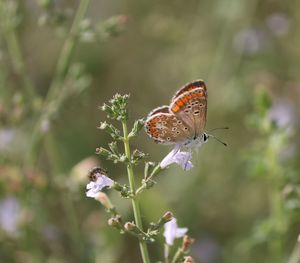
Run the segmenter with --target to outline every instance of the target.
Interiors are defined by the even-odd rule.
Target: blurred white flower
[[[11,142],[12,142],[16,135],[16,130],[11,128],[0,129],[0,151],[2,151],[8,148]]]
[[[221,255],[220,251],[220,247],[218,243],[217,243],[215,239],[209,237],[206,237],[197,239],[198,240],[194,245],[192,249],[193,255],[194,255],[198,258],[200,262],[205,262],[209,263],[220,262],[220,255]]]
[[[43,119],[41,123],[40,124],[40,128],[43,133],[47,133],[49,131],[50,127],[50,120],[48,119]]]
[[[21,211],[20,206],[16,198],[14,197],[8,197],[1,200],[0,201],[0,227],[5,231],[10,234],[14,234],[17,230],[18,223],[20,218],[20,213]]]
[[[267,40],[268,40],[266,35],[265,32],[259,29],[251,28],[247,29],[244,29],[237,33],[234,38],[233,41],[233,45],[236,50],[240,53],[244,53],[250,55],[252,55],[256,53],[267,45]]]
[[[160,166],[163,169],[174,163],[175,163],[181,166],[183,170],[187,171],[188,170],[189,170],[194,167],[193,166],[192,161],[191,163],[192,156],[191,152],[185,152],[180,150],[180,145],[176,145],[172,151],[161,161]]]
[[[173,245],[175,239],[178,238],[183,237],[188,230],[187,228],[178,228],[176,218],[173,218],[172,220],[166,223],[165,222],[164,229],[165,227],[164,235],[166,242],[169,246]]]
[[[114,182],[113,180],[112,180],[108,177],[102,174],[98,173],[94,176],[96,176],[95,181],[91,181],[91,182],[87,184],[86,188],[88,191],[86,192],[86,196],[89,197],[94,198],[96,197],[98,192],[100,191],[105,187],[109,187],[113,186]]]
[[[286,100],[274,103],[272,107],[269,112],[269,117],[272,121],[276,123],[276,124],[279,128],[292,129],[297,123],[297,115],[296,110],[292,103],[287,100]]]
[[[266,22],[267,25],[270,29],[274,35],[281,36],[285,35],[288,33],[290,25],[290,23],[289,19],[286,14],[282,13],[275,13],[267,17]]]

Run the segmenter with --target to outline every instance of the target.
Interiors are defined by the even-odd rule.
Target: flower
[[[90,183],[87,184],[86,189],[88,189],[87,193],[86,191],[86,196],[89,197],[95,198],[97,197],[97,193],[101,191],[104,187],[109,187],[113,186],[114,183],[115,182],[105,175],[106,173],[103,169],[96,167],[97,168],[93,168],[89,173]]]
[[[176,238],[178,238],[183,237],[188,230],[187,228],[178,228],[177,223],[177,222],[176,218],[173,218],[172,220],[166,223],[165,222],[164,228],[165,226],[164,236],[167,244],[171,246]]]
[[[278,36],[282,36],[286,35],[289,31],[290,27],[290,21],[287,15],[283,13],[275,13],[267,17],[266,22],[267,25],[270,29],[274,35]]]
[[[188,256],[184,258],[184,263],[195,263],[195,260],[190,256]]]
[[[160,166],[163,169],[170,165],[174,163],[176,163],[181,166],[183,170],[187,171],[194,167],[191,161],[192,157],[192,156],[191,152],[185,152],[180,150],[180,145],[176,145],[174,149],[161,161]]]
[[[233,40],[233,45],[235,49],[238,53],[240,53],[248,55],[253,55],[255,54],[267,46],[268,42],[268,39],[266,34],[263,30],[256,28],[247,28],[249,29],[244,29],[238,32],[235,36]]]
[[[294,106],[290,101],[286,100],[282,100],[279,102],[275,102],[269,112],[269,116],[270,120],[276,124],[279,128],[286,129],[290,129],[297,124],[297,115],[296,110]]]
[[[21,207],[20,207],[19,203],[15,197],[7,197],[0,200],[0,229],[4,230],[5,231],[9,234],[15,234],[18,229],[18,225],[20,218]]]

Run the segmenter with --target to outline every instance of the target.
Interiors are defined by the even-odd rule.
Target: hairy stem
[[[134,214],[135,222],[136,226],[142,230],[143,232],[143,229],[140,210],[139,202],[139,198],[136,194],[136,188],[135,184],[134,173],[132,167],[132,166],[129,162],[127,165],[127,170],[130,187],[133,195],[132,201],[132,205]],[[124,119],[122,122],[124,141],[124,147],[126,156],[128,160],[131,160],[131,155],[129,142],[128,133],[127,123]],[[142,257],[144,263],[150,263],[150,260],[148,250],[145,241],[141,240],[139,240],[139,244]]]

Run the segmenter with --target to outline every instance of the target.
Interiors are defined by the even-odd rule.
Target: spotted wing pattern
[[[184,86],[179,90],[173,98],[170,107],[170,111],[179,119],[184,121],[187,125],[191,131],[190,137],[193,137],[187,139],[197,138],[203,131],[206,123],[207,103],[207,92],[206,87],[203,81],[195,81]]]
[[[173,113],[169,112],[169,106],[164,106],[153,110],[149,115],[146,121],[145,129],[147,134],[152,138],[158,143],[163,144],[176,144],[180,142],[184,142],[189,136],[190,130],[185,124],[182,120],[178,119]]]
[[[207,90],[204,81],[200,80],[196,80],[183,86],[175,95],[172,99],[170,106],[165,106],[159,107],[150,112],[146,121],[145,127],[146,133],[158,143],[165,144],[177,144],[191,139],[195,139],[202,134],[206,122],[207,102]]]
[[[173,101],[179,96],[185,92],[188,91],[194,90],[196,88],[202,88],[206,93],[207,89],[205,83],[203,80],[196,80],[191,82],[190,82],[181,87],[176,93],[173,97],[172,100]]]

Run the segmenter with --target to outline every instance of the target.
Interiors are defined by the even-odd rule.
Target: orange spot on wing
[[[180,107],[179,106],[175,104],[172,108],[171,110],[175,113],[179,111],[180,109]]]
[[[186,97],[182,98],[181,100],[184,104],[188,102],[188,98]]]
[[[183,101],[180,100],[176,102],[176,105],[180,107],[182,107],[184,105]]]
[[[159,120],[159,118],[154,118],[150,120],[150,124],[154,124],[158,122]]]

